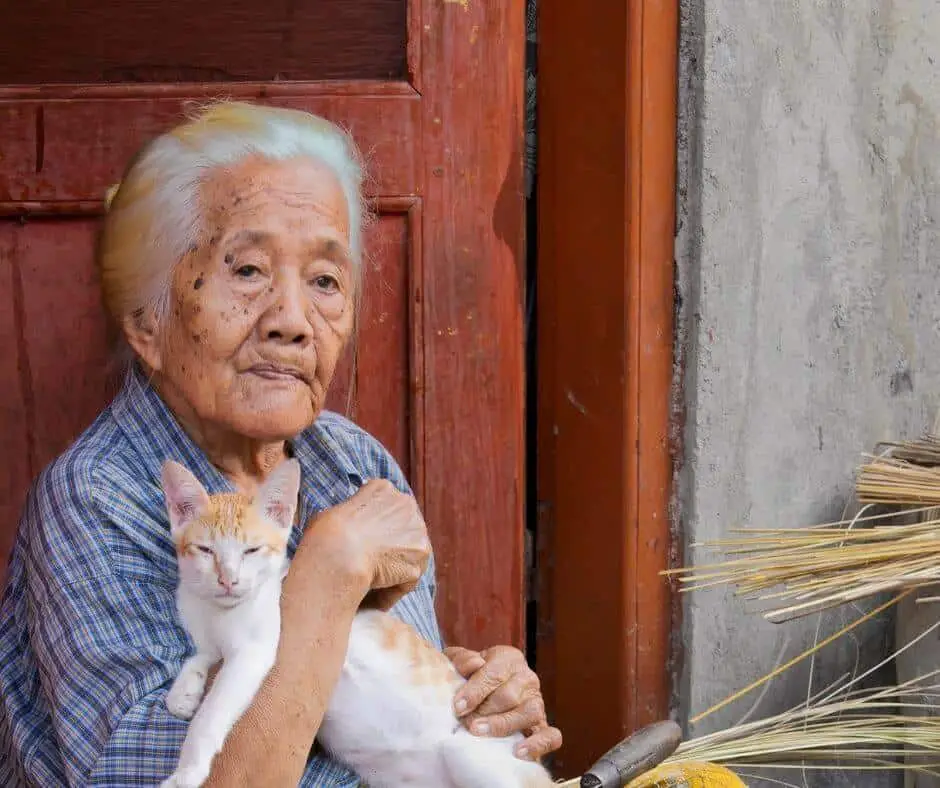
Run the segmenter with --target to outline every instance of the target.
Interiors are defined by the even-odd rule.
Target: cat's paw
[[[166,696],[166,706],[172,715],[183,720],[188,720],[192,718],[201,701],[205,687],[205,678],[193,671],[187,671],[179,675]]]
[[[196,767],[185,767],[178,770],[160,784],[160,788],[199,788],[208,777],[209,770]]]

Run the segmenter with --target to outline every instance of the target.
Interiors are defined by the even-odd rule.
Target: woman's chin
[[[273,442],[292,438],[312,425],[318,414],[311,405],[309,393],[304,397],[292,392],[285,392],[280,396],[269,396],[243,404],[231,422],[231,427],[237,433],[256,440]]]

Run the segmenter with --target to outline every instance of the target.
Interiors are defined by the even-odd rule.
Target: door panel
[[[97,223],[87,219],[39,220],[24,222],[0,222],[0,259],[11,261],[21,292],[18,333],[27,363],[21,373],[23,382],[28,388],[30,406],[23,415],[28,429],[28,456],[30,473],[34,475],[59,454],[80,431],[88,426],[106,402],[108,357],[105,319],[91,255]]]
[[[0,552],[9,546],[28,481],[89,423],[109,396],[110,355],[92,262],[94,236],[104,194],[142,143],[176,123],[189,103],[230,97],[300,108],[324,115],[349,129],[367,160],[369,198],[377,216],[368,231],[364,302],[355,360],[346,358],[327,403],[375,434],[398,459],[423,505],[439,566],[439,613],[446,640],[478,648],[501,642],[523,645],[522,498],[522,51],[522,0],[490,4],[446,0],[209,0],[203,3],[38,0],[9,6],[0,29],[0,373],[10,383],[0,394],[0,439],[10,463],[0,464]]]
[[[0,204],[7,201],[98,202],[109,186],[120,178],[124,167],[141,144],[176,123],[192,99],[154,97],[150,98],[79,98],[9,99],[3,110],[3,147],[0,151]],[[305,95],[268,99],[269,103],[310,111],[330,118],[350,130],[369,162],[370,187],[377,195],[413,195],[418,189],[417,154],[413,140],[419,135],[420,98],[406,83],[376,89],[375,94],[349,95],[339,92],[304,91]],[[23,93],[7,90],[7,96]]]
[[[4,8],[4,47],[0,48],[0,84],[155,82],[221,82],[267,80],[392,79],[405,77],[406,51],[406,0],[245,0],[200,3],[197,14],[191,0],[32,0]]]

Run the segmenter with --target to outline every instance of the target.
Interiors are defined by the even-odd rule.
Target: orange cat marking
[[[464,682],[448,658],[423,639],[412,627],[391,616],[384,616],[379,620],[382,633],[382,645],[386,650],[397,652],[405,656],[411,669],[409,676],[411,683],[417,686],[439,686],[451,693]]]
[[[287,535],[280,529],[274,528],[261,514],[253,504],[252,499],[240,493],[221,493],[208,496],[208,505],[205,511],[185,527],[179,535],[176,542],[178,554],[191,553],[196,549],[195,545],[223,537],[230,537],[248,545],[255,546],[272,553],[281,553],[286,549]]]

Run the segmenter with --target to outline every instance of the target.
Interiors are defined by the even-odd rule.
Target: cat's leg
[[[210,669],[217,659],[205,652],[197,653],[185,660],[176,679],[166,697],[166,705],[171,714],[181,719],[187,720],[192,718],[202,698]]]
[[[216,678],[194,716],[181,749],[177,770],[162,784],[161,788],[198,788],[208,777],[213,759],[221,749],[227,736],[237,721],[248,708],[273,664],[276,650],[255,648],[241,651],[226,658]]]
[[[512,751],[512,743],[502,740],[477,737],[465,731],[459,731],[441,746],[440,753],[450,778],[450,784],[455,788],[548,788],[554,784],[547,771],[537,763],[516,758]]]

